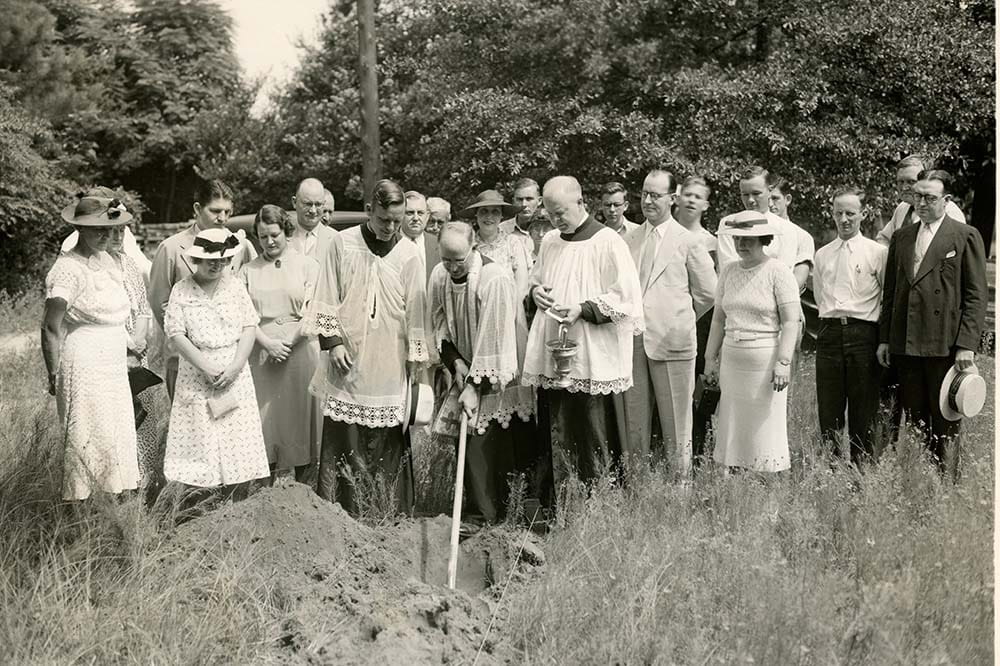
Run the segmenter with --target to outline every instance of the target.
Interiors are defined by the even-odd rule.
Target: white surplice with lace
[[[314,298],[303,320],[306,333],[341,338],[353,364],[345,375],[333,371],[324,352],[309,389],[322,400],[324,414],[333,420],[373,428],[396,426],[403,421],[407,363],[428,364],[429,346],[425,337],[425,321],[427,317],[425,277],[416,244],[400,241],[382,258],[368,248],[359,225],[337,235],[323,258]]]
[[[467,281],[455,283],[441,264],[435,267],[430,278],[431,310],[436,346],[439,352],[444,341],[449,341],[469,364],[469,379],[478,384],[485,384],[474,426],[478,433],[484,434],[492,422],[506,428],[515,414],[527,422],[534,412],[534,390],[519,383],[527,334],[527,329],[521,299],[514,281],[506,268],[495,262],[484,263],[480,253],[472,253]]]
[[[580,318],[569,328],[567,338],[577,343],[577,354],[572,360],[569,391],[601,395],[623,392],[632,386],[633,336],[644,329],[641,292],[637,271],[626,243],[617,232],[605,227],[586,240],[564,240],[558,230],[549,231],[543,239],[530,280],[530,286],[545,285],[552,287],[551,295],[558,308],[593,301],[600,313],[612,321],[597,325]],[[547,388],[561,388],[553,384],[557,377],[552,356],[545,343],[559,338],[559,324],[539,309],[532,322],[526,350],[522,381],[526,384]]]

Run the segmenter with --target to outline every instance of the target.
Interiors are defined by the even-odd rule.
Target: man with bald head
[[[520,384],[523,352],[527,335],[525,316],[513,277],[507,269],[474,250],[474,229],[465,222],[447,222],[440,231],[441,262],[433,269],[429,287],[433,326],[441,358],[454,379],[434,427],[438,432],[458,435],[457,423],[447,421],[449,415],[464,412],[468,415],[468,434],[465,467],[467,516],[493,523],[503,518],[509,489],[508,475],[524,468],[524,462],[517,458],[523,444],[532,440],[529,422],[534,412],[534,396],[531,388]]]
[[[643,330],[642,296],[637,271],[626,244],[619,234],[600,223],[584,209],[581,187],[574,177],[560,176],[548,180],[542,191],[543,204],[557,233],[544,236],[530,279],[529,299],[538,308],[533,317],[525,357],[523,381],[538,388],[538,425],[543,445],[555,443],[566,451],[583,481],[591,481],[618,465],[626,435],[620,395],[632,386],[633,334]],[[562,326],[575,351],[567,373],[558,372],[548,342],[559,339]]]
[[[442,226],[451,219],[451,204],[446,200],[439,197],[430,197],[426,199],[429,216],[427,226],[425,232],[438,235]]]
[[[630,437],[626,450],[633,458],[646,458],[650,451],[652,415],[655,409],[659,416],[668,465],[673,473],[683,479],[689,478],[692,466],[693,396],[695,385],[695,359],[697,351],[696,320],[713,306],[717,281],[713,263],[700,237],[686,229],[670,214],[677,186],[675,177],[670,172],[657,169],[648,173],[642,185],[641,202],[645,223],[626,233],[625,240],[639,273],[646,326],[644,334],[636,338],[633,363],[634,386],[625,395]]]
[[[440,260],[437,237],[432,234],[425,233],[429,217],[429,213],[426,197],[419,192],[410,190],[405,193],[405,216],[401,229],[401,238],[409,240],[417,246],[427,279],[429,279],[434,268]]]
[[[326,196],[326,191],[319,179],[307,178],[300,183],[292,200],[296,213],[296,227],[289,241],[289,246],[296,251],[319,261],[321,265],[333,238],[338,234],[335,230],[322,223]]]
[[[326,189],[324,191],[324,203],[322,211],[321,220],[322,224],[326,226],[332,226],[333,222],[333,217],[335,210],[335,199],[333,193]]]

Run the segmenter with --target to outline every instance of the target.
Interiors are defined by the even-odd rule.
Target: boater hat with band
[[[771,222],[766,214],[755,211],[745,210],[728,217],[721,221],[718,230],[718,234],[745,237],[756,237],[780,235],[783,231]]]
[[[970,418],[978,415],[984,406],[986,395],[986,382],[977,372],[961,372],[953,365],[949,370],[942,382],[939,394],[939,403],[942,414],[948,420],[955,421],[965,418]]]
[[[503,218],[510,218],[517,214],[521,209],[519,206],[512,205],[506,202],[498,191],[494,190],[487,190],[478,194],[475,202],[460,212],[459,217],[465,219],[474,218],[478,209],[486,207],[497,207],[501,208]]]
[[[238,253],[240,245],[240,239],[234,234],[223,228],[213,228],[199,232],[195,238],[193,245],[184,252],[187,256],[199,259],[222,259],[231,257]]]
[[[74,203],[69,205],[62,210],[61,216],[66,222],[79,227],[96,227],[119,226],[124,225],[131,221],[133,217],[127,210],[124,204],[116,198],[109,198],[82,196]]]

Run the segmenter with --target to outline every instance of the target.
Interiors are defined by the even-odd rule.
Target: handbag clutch
[[[209,412],[213,419],[218,419],[236,409],[238,405],[236,394],[228,391],[214,391],[212,395],[207,400]]]

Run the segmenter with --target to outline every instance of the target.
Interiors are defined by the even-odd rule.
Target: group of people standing
[[[804,326],[800,296],[811,275],[821,321],[816,364],[820,426],[824,437],[836,442],[846,422],[850,458],[860,465],[874,453],[872,429],[889,369],[900,379],[898,400],[910,423],[925,428],[929,449],[943,463],[946,443],[957,440],[960,418],[976,411],[975,353],[986,312],[985,253],[981,237],[949,208],[949,175],[902,162],[898,169],[902,201],[882,244],[859,234],[867,212],[863,191],[839,189],[830,207],[838,238],[815,252],[812,237],[788,219],[790,186],[758,166],[745,171],[738,182],[745,210],[721,219],[717,237],[700,225],[712,193],[706,180],[653,169],[641,183],[642,224],[627,220],[628,192],[619,182],[601,188],[601,221],[587,210],[580,184],[569,176],[517,181],[510,204],[495,190],[484,191],[452,221],[448,202],[380,180],[366,205],[367,222],[339,232],[328,226],[334,198],[317,179],[304,179],[292,200],[295,216],[271,204],[257,212],[250,239],[225,228],[235,199],[224,182],[208,181],[193,206],[195,224],[160,244],[145,282],[140,265],[111,240],[124,233],[131,214],[107,192],[90,192],[62,213],[79,234],[57,259],[47,279],[43,351],[66,434],[64,497],[82,500],[95,488],[114,493],[160,477],[154,461],[140,474],[134,410],[118,409],[137,392],[134,369],[145,365],[146,330],[162,330],[163,376],[171,403],[161,475],[192,487],[235,486],[274,475],[310,482],[309,470],[318,462],[317,492],[357,513],[357,482],[365,476],[382,477],[402,512],[413,508],[411,427],[426,422],[441,438],[456,439],[462,412],[467,420],[466,513],[490,522],[503,517],[511,474],[524,474],[530,495],[546,506],[554,502],[552,452],[563,450],[584,482],[651,457],[657,420],[662,434],[662,459],[677,479],[688,480],[714,429],[714,460],[729,469],[777,472],[790,467],[786,406]]]

